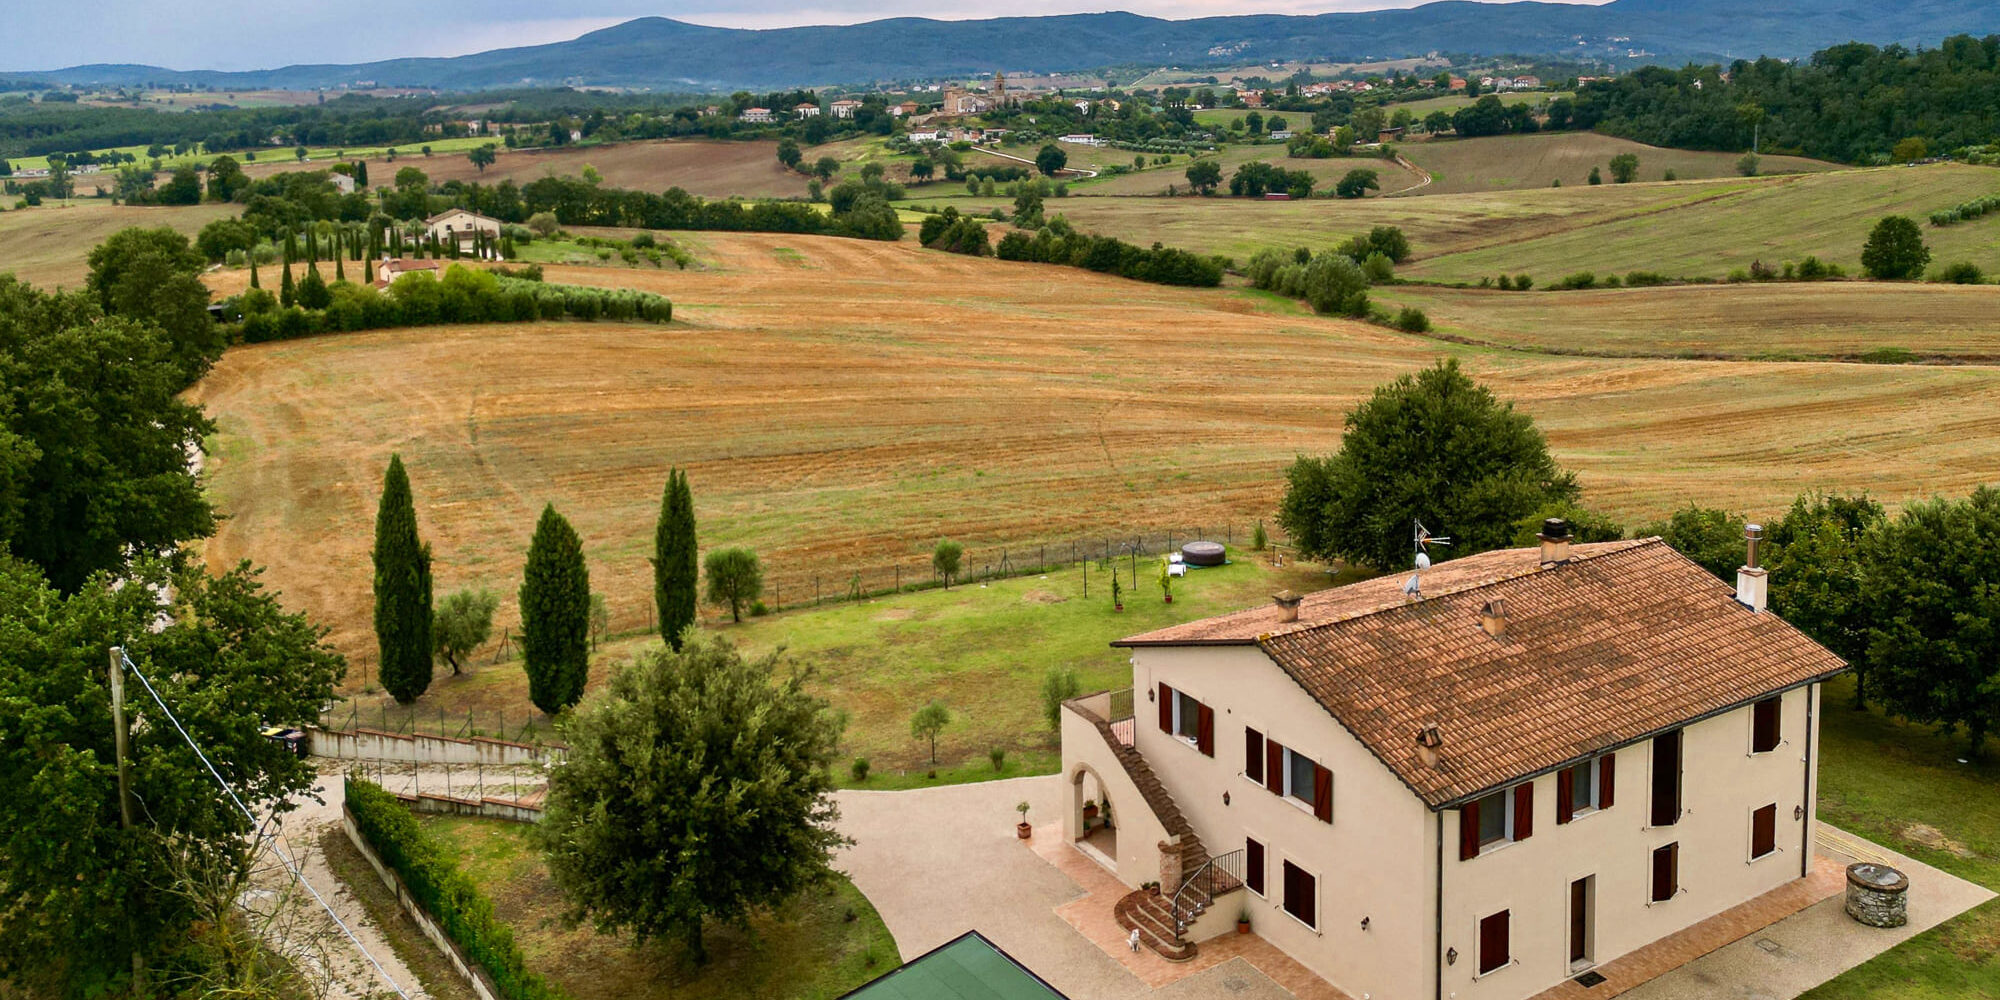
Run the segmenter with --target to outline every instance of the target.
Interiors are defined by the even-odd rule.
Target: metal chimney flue
[[[1768,571],[1759,565],[1759,551],[1763,530],[1761,525],[1752,523],[1745,526],[1746,551],[1745,564],[1739,569],[1736,591],[1736,599],[1754,612],[1764,612],[1768,603]]]
[[[1540,562],[1545,565],[1564,563],[1569,560],[1571,538],[1569,524],[1562,518],[1549,518],[1544,521],[1542,529],[1538,536],[1541,544]]]

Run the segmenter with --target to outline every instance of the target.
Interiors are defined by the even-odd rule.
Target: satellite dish
[[[1418,552],[1415,558],[1415,566],[1419,571],[1431,568],[1432,562],[1426,553]]]

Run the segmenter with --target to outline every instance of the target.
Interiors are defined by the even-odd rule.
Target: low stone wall
[[[559,758],[567,748],[559,745],[533,745],[480,737],[465,739],[432,735],[399,733],[363,728],[344,731],[307,726],[308,748],[311,755],[337,759],[386,761],[423,764],[476,764],[498,767],[537,764],[551,757]]]
[[[415,794],[397,793],[398,799],[409,805],[414,812],[436,814],[470,816],[515,822],[536,823],[543,818],[543,810],[537,805],[524,801],[492,797],[476,798],[465,798],[423,793]]]
[[[342,804],[342,827],[348,838],[395,896],[400,907],[443,954],[481,1000],[498,1000],[498,991],[479,967],[466,958],[457,945],[444,933],[434,917],[416,901],[398,875],[386,867],[367,840],[359,832],[350,811]]]

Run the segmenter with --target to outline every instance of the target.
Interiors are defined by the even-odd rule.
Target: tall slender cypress
[[[282,306],[289,308],[295,303],[295,285],[291,267],[291,262],[288,257],[283,266],[279,298]]]
[[[260,288],[257,266],[255,262],[255,248],[253,247],[249,254],[250,277],[249,284],[249,288]]]
[[[531,702],[547,714],[555,714],[576,703],[582,697],[588,676],[589,578],[579,537],[568,521],[548,505],[541,515],[528,552],[519,599],[522,618],[521,646]]]
[[[656,533],[653,561],[656,603],[662,637],[677,651],[683,647],[684,632],[695,622],[698,576],[696,531],[691,493],[685,472],[673,469],[664,490]]]
[[[419,537],[410,483],[399,455],[392,455],[379,503],[373,559],[375,608],[374,619],[380,657],[378,672],[382,687],[400,703],[410,703],[427,689],[432,677],[432,590],[430,549]]]
[[[342,252],[342,242],[340,238],[340,231],[336,230],[334,236],[334,248],[333,257],[335,264],[335,281],[345,281],[344,262],[345,256]]]

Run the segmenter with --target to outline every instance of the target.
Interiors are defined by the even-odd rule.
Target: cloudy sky
[[[808,0],[808,5],[781,9],[739,0],[580,0],[554,4],[539,0],[272,0],[250,5],[230,3],[162,3],[157,0],[99,0],[81,11],[62,4],[22,0],[6,16],[0,36],[0,71],[51,69],[86,63],[139,63],[178,69],[241,70],[305,63],[351,63],[406,56],[452,56],[496,48],[562,40],[635,17],[657,15],[705,24],[753,28],[863,21],[896,16],[994,16],[1001,9],[964,5],[941,13],[938,4],[916,0]],[[1143,0],[1113,5],[1074,0],[1016,0],[1003,10],[1012,15],[1067,13],[1111,9],[1175,18],[1251,13],[1315,13],[1414,6],[1421,0]]]

